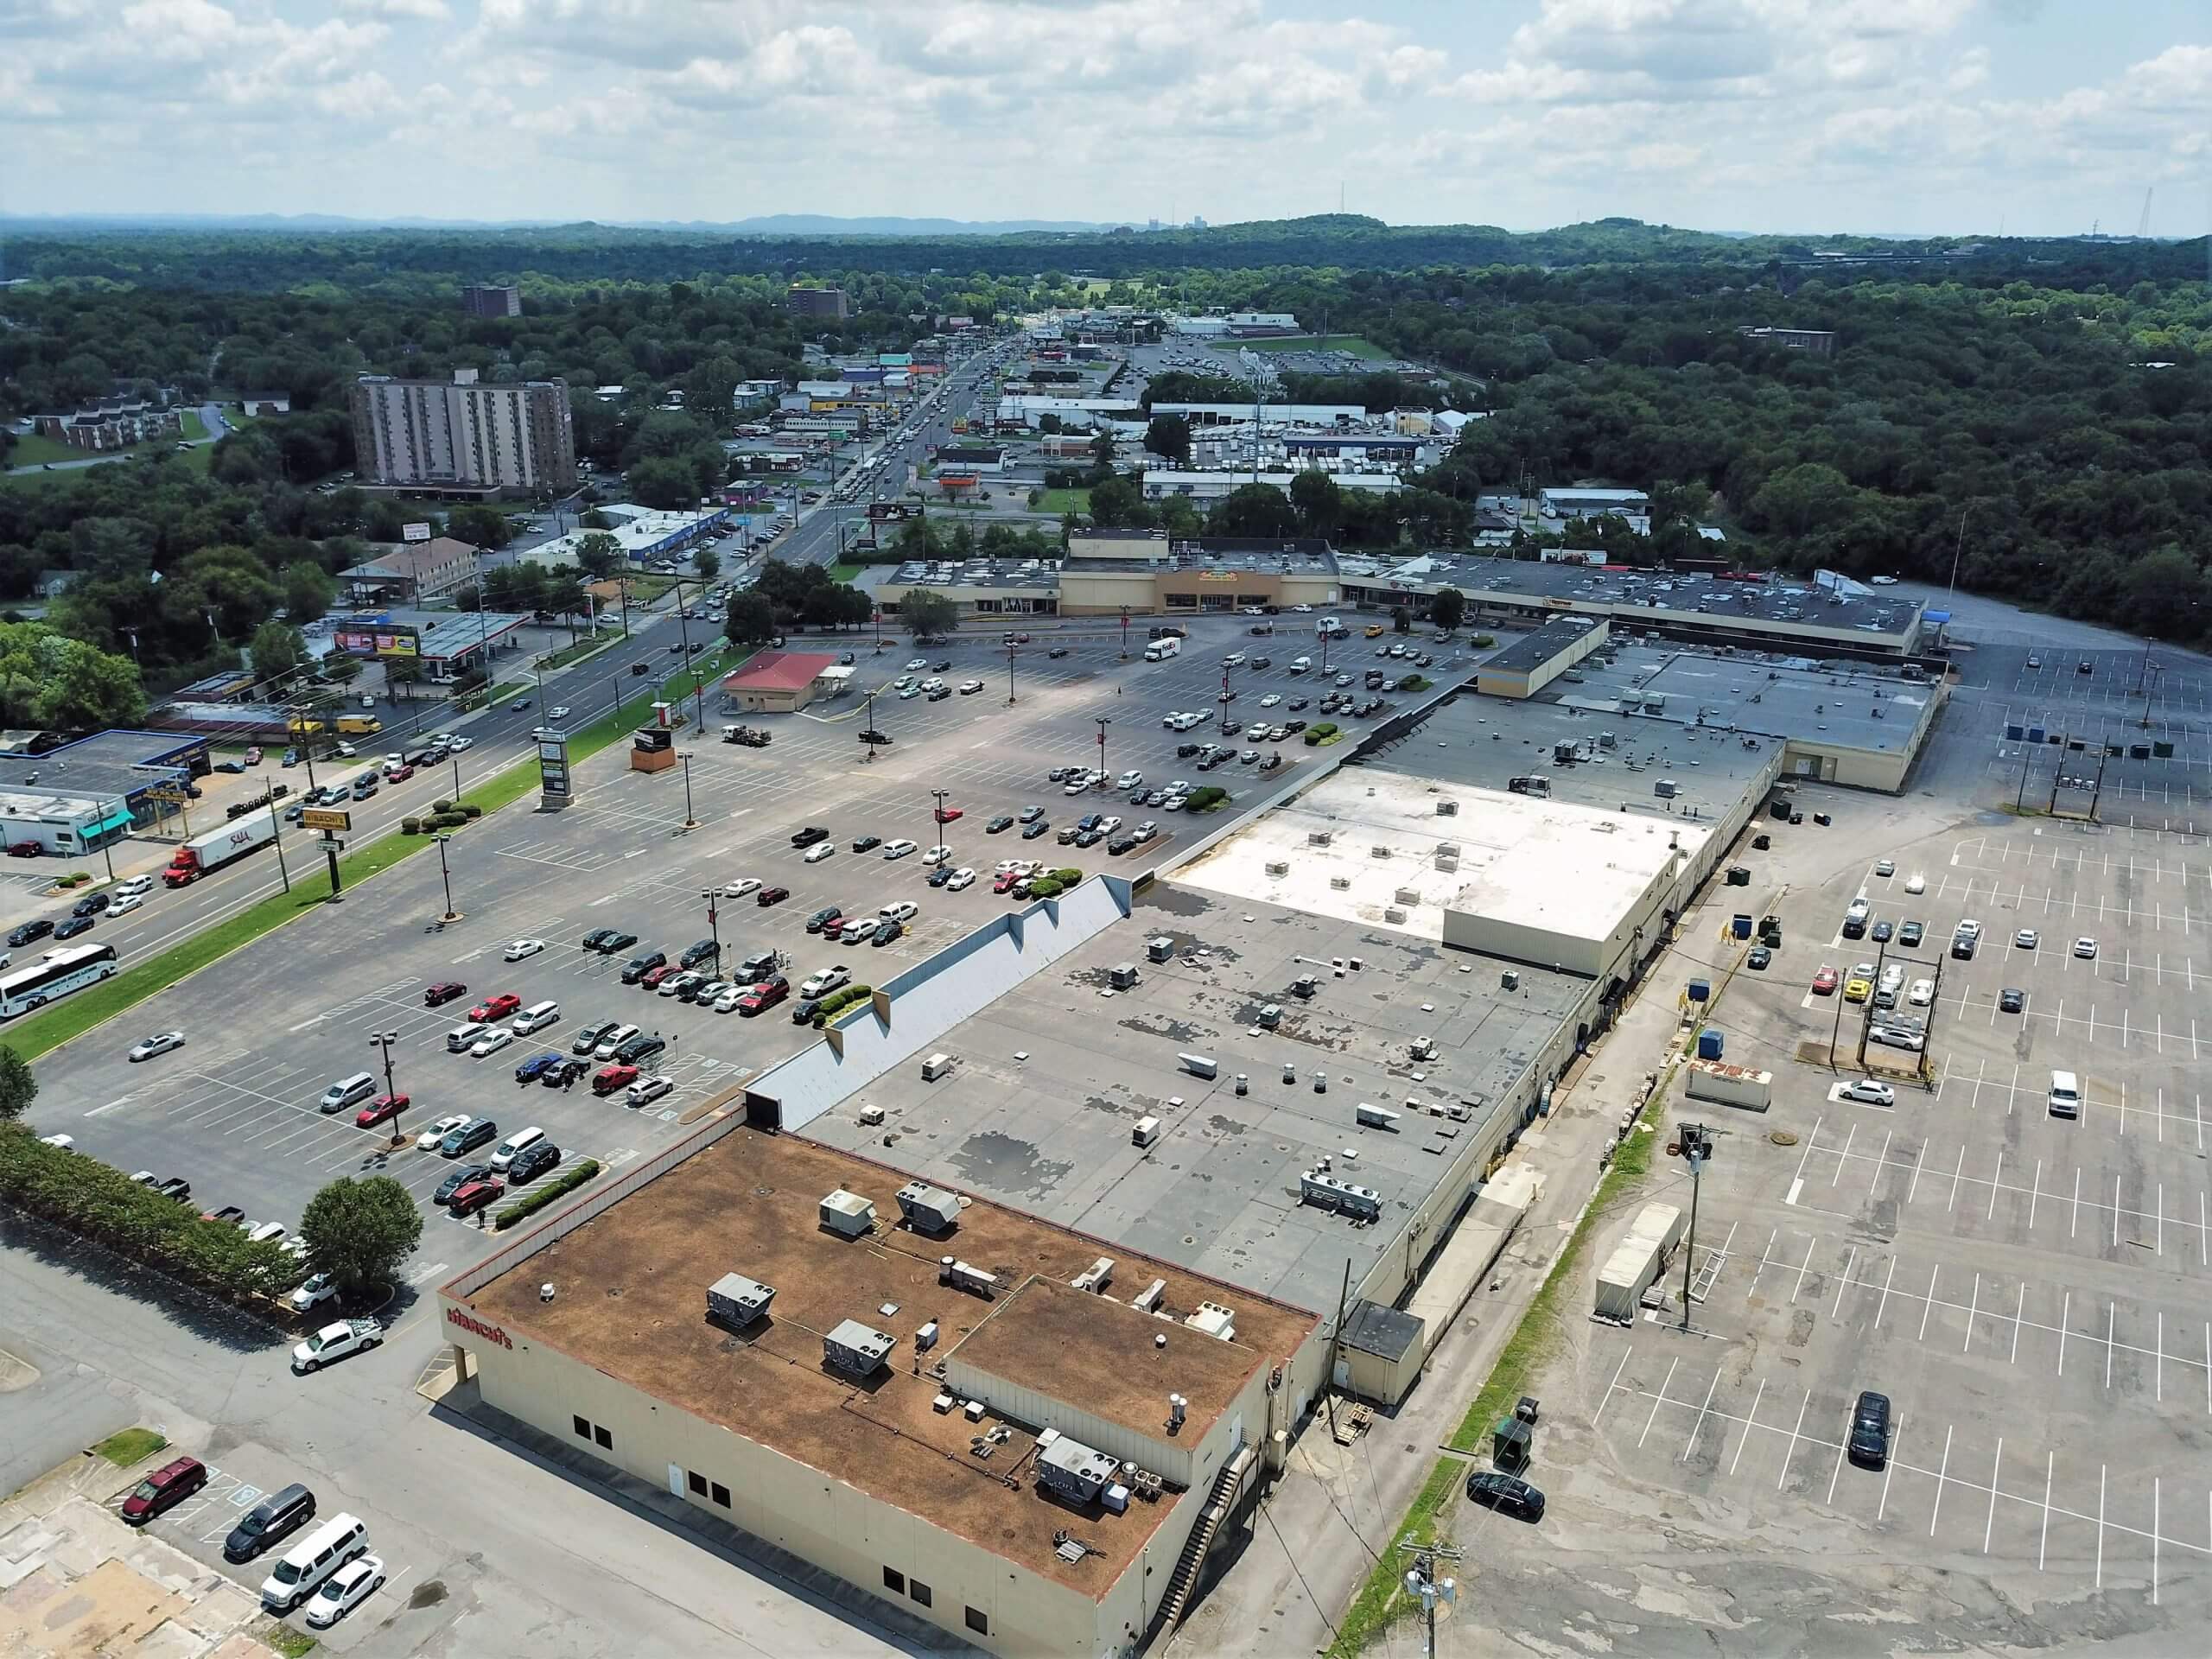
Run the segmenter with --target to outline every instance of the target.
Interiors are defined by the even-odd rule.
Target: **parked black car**
[[[636,985],[653,969],[664,965],[668,959],[664,951],[655,950],[633,957],[625,967],[620,975],[620,982],[625,984]]]
[[[1860,1392],[1854,1408],[1847,1447],[1849,1458],[1855,1465],[1873,1469],[1885,1468],[1889,1452],[1891,1408],[1888,1396],[1871,1390]]]
[[[1541,1520],[1545,1508],[1545,1495],[1537,1488],[1516,1478],[1495,1471],[1471,1473],[1465,1484],[1468,1501],[1531,1522]]]
[[[226,1537],[223,1552],[226,1559],[238,1564],[250,1560],[314,1517],[317,1505],[313,1493],[303,1484],[294,1483],[263,1498]]]
[[[468,1164],[455,1167],[435,1190],[434,1202],[440,1206],[445,1206],[459,1189],[472,1181],[484,1178],[493,1173],[487,1165]]]

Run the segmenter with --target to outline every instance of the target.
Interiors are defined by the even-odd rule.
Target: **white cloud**
[[[2212,96],[2212,46],[2160,35],[2123,7],[2094,17],[2027,0],[1529,0],[1517,28],[1489,9],[1389,0],[0,0],[0,143],[42,163],[10,183],[15,207],[705,219],[791,210],[1138,219],[1200,212],[1214,220],[1333,207],[1338,179],[1354,180],[1350,206],[1402,221],[1472,220],[1532,226],[1618,213],[1726,228],[1987,229],[2009,188],[2013,226],[2075,227],[2146,181],[2202,164]],[[60,148],[55,131],[96,122],[101,143]],[[172,136],[181,118],[203,143],[180,149]]]

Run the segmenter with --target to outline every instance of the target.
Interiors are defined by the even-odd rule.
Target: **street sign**
[[[335,833],[351,831],[350,813],[346,810],[320,808],[303,809],[302,820],[302,829]]]

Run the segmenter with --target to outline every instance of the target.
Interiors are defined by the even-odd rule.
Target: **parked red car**
[[[1822,965],[1816,973],[1812,982],[1811,989],[1815,995],[1825,995],[1834,994],[1837,988],[1839,981],[1838,972],[1833,966]]]
[[[502,1197],[505,1190],[505,1181],[496,1177],[487,1176],[465,1183],[456,1190],[448,1202],[449,1212],[457,1217],[473,1213]]]
[[[1009,893],[1023,878],[1019,872],[1007,872],[996,879],[994,883],[994,892],[1002,894]]]
[[[488,998],[470,1010],[467,1017],[471,1023],[486,1023],[502,1019],[518,1011],[521,1006],[520,997],[513,994],[499,994]]]
[[[964,810],[957,807],[944,807],[937,810],[934,815],[937,822],[941,824],[949,823],[960,818],[964,815]]]
[[[147,1475],[124,1499],[120,1513],[125,1522],[141,1525],[199,1491],[207,1484],[207,1470],[199,1459],[183,1455]]]
[[[466,985],[458,982],[442,982],[430,985],[424,993],[424,1006],[430,1007],[438,1007],[464,995],[467,990]]]
[[[594,1076],[592,1082],[593,1093],[599,1096],[605,1096],[626,1087],[639,1077],[639,1068],[634,1065],[617,1063],[607,1065]]]
[[[20,841],[10,843],[7,849],[9,855],[20,858],[36,857],[42,855],[43,849],[41,843],[35,841]]]
[[[411,1096],[403,1093],[395,1095],[379,1095],[362,1108],[357,1115],[356,1122],[358,1128],[368,1128],[397,1116],[411,1107]]]
[[[677,963],[664,963],[647,971],[639,981],[640,985],[646,989],[657,989],[664,981],[677,974],[685,971]]]
[[[755,984],[737,1003],[737,1010],[741,1016],[748,1017],[755,1015],[785,1000],[789,995],[788,981],[779,976],[776,979]]]
[[[790,895],[789,890],[784,887],[771,886],[761,888],[756,896],[756,905],[765,907],[786,900]]]

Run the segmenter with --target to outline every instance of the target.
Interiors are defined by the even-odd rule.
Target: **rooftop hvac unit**
[[[1219,1304],[1202,1300],[1195,1311],[1182,1321],[1188,1327],[1224,1341],[1233,1340],[1235,1335],[1234,1315],[1231,1310]]]
[[[1436,815],[1441,817],[1456,817],[1458,810],[1458,804],[1455,800],[1446,798],[1438,800],[1435,804]]]
[[[935,1235],[950,1231],[958,1223],[961,1207],[955,1193],[916,1179],[900,1189],[896,1198],[906,1222],[918,1230]]]
[[[1039,1453],[1036,1465],[1039,1484],[1058,1497],[1078,1507],[1099,1500],[1119,1471],[1116,1460],[1063,1433]]]
[[[1308,831],[1307,841],[1309,845],[1325,847],[1331,845],[1332,841],[1332,831],[1325,830]]]
[[[1654,796],[1658,798],[1671,799],[1675,798],[1678,787],[1675,780],[1669,779],[1656,779],[1653,788]]]
[[[1265,866],[1266,872],[1269,876],[1281,877],[1287,875],[1289,866],[1287,861],[1268,861]]]
[[[1385,908],[1384,915],[1386,923],[1395,925],[1403,924],[1407,918],[1407,914],[1404,909],[1394,906]]]
[[[1303,1172],[1300,1179],[1300,1199],[1364,1221],[1380,1218],[1380,1194],[1374,1190],[1344,1181],[1318,1169]]]
[[[1071,1281],[1072,1288],[1093,1294],[1102,1292],[1111,1278],[1115,1264],[1112,1259],[1102,1256],[1094,1261],[1091,1266]]]
[[[872,1231],[874,1220],[874,1206],[870,1200],[841,1188],[822,1198],[819,1207],[819,1220],[821,1227],[847,1238],[857,1238]]]
[[[998,1287],[999,1281],[995,1274],[949,1255],[940,1258],[939,1283],[988,1297]]]
[[[847,1319],[823,1337],[824,1363],[858,1379],[870,1376],[884,1364],[897,1339],[889,1334],[877,1331],[855,1320]]]
[[[736,1331],[765,1315],[775,1294],[773,1287],[733,1272],[718,1280],[707,1292],[708,1318]]]
[[[1183,1069],[1199,1077],[1211,1079],[1217,1076],[1217,1061],[1212,1057],[1198,1053],[1184,1052],[1178,1055],[1179,1062]]]
[[[1361,1126],[1395,1130],[1400,1114],[1395,1110],[1383,1106],[1363,1102],[1356,1106],[1356,1120]]]
[[[1402,887],[1394,891],[1394,899],[1396,904],[1406,906],[1417,906],[1421,900],[1421,894],[1418,889]]]
[[[1131,1306],[1139,1312],[1148,1314],[1154,1313],[1158,1307],[1166,1290],[1166,1281],[1162,1278],[1155,1278],[1143,1291],[1132,1300]]]
[[[1440,857],[1450,856],[1456,859],[1461,852],[1460,843],[1444,842],[1436,844],[1435,851]]]
[[[1330,877],[1330,886],[1332,890],[1340,891],[1349,890],[1350,881],[1348,877],[1337,875]]]

